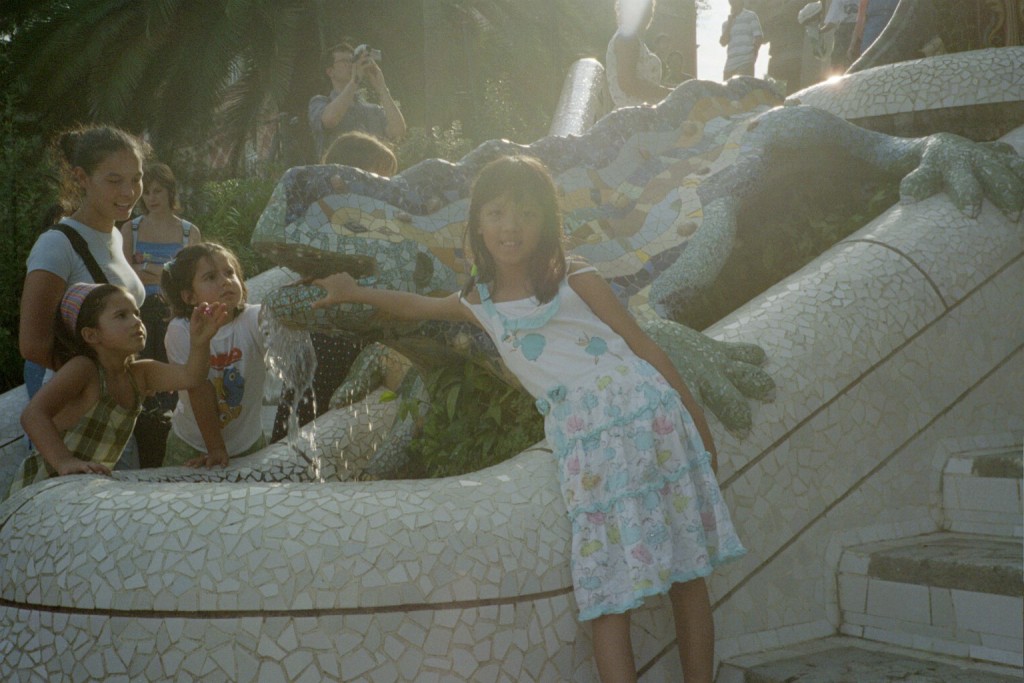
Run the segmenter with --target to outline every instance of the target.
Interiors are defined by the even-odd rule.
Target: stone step
[[[1021,494],[1024,481],[1024,448],[1019,447],[958,453],[949,458],[943,471],[943,501],[946,527],[951,531],[1021,537],[1024,533],[1024,499]]]
[[[1024,580],[1022,539],[943,532],[916,537],[863,545],[844,549],[839,569],[840,630],[842,634],[943,654],[1017,666],[1024,660]]]
[[[741,656],[721,664],[715,683],[1011,683],[1019,683],[1022,678],[1022,668],[997,665],[943,656],[853,638],[838,636],[799,644],[764,653]]]

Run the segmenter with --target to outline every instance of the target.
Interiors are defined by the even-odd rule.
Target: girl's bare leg
[[[604,615],[593,620],[593,644],[599,677],[602,683],[635,683],[637,679],[629,628],[629,614],[625,613]]]
[[[714,670],[714,625],[709,596],[703,578],[687,582],[673,584],[669,592],[673,610],[678,647],[685,683],[712,683]]]

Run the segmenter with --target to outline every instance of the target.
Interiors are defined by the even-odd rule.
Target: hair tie
[[[170,271],[174,266],[175,262],[175,258],[168,259],[163,265],[163,270]]]
[[[100,284],[90,283],[76,283],[67,288],[63,296],[60,305],[60,313],[65,325],[72,335],[75,334],[77,322],[81,307],[84,301],[93,290],[101,286]]]
[[[474,262],[471,267],[470,273],[471,277],[476,278],[478,274],[478,269],[476,264]]]

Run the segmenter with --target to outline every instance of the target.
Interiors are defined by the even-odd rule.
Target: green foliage
[[[0,304],[0,391],[5,391],[22,383],[22,361],[18,348],[18,329],[20,298],[25,272],[25,261],[35,239],[42,228],[46,209],[56,201],[57,184],[46,165],[46,144],[41,135],[34,132],[31,123],[17,114],[17,88],[11,87],[2,95],[0,114],[0,230],[4,231],[0,243]]]
[[[470,132],[471,136],[479,142],[491,139],[503,138],[527,144],[544,136],[551,119],[553,112],[535,103],[517,101],[513,87],[508,77],[485,79],[482,101],[474,109],[473,125]]]
[[[515,101],[513,92],[505,79],[488,79],[485,84],[483,98],[467,121],[455,120],[446,127],[436,126],[429,128],[411,127],[396,149],[400,169],[405,169],[425,159],[436,158],[456,162],[485,141],[502,138],[527,143],[540,138],[545,134],[550,113],[538,108],[531,108]]]
[[[421,435],[411,443],[412,463],[402,477],[448,477],[475,471],[500,463],[543,439],[543,421],[536,409],[532,398],[518,386],[514,386],[497,377],[480,362],[469,361],[464,364],[443,366],[428,373],[425,380],[430,399],[422,425]],[[400,412],[402,417],[419,411],[416,405],[404,404]]]
[[[232,250],[239,258],[246,278],[250,278],[272,266],[271,262],[252,248],[250,242],[252,232],[269,199],[276,182],[273,178],[254,177],[204,182],[194,197],[194,211],[187,217],[202,230],[204,240],[220,243]]]
[[[423,160],[434,158],[456,161],[473,149],[476,144],[464,136],[461,121],[455,121],[447,127],[435,126],[428,129],[421,127],[410,127],[395,151],[401,169],[408,168]]]
[[[22,104],[36,113],[48,128],[59,129],[77,121],[105,121],[135,132],[146,131],[162,157],[179,147],[195,143],[218,131],[225,135],[223,142],[237,153],[261,119],[266,103],[281,103],[297,75],[306,73],[309,38],[316,33],[316,3],[309,0],[253,0],[244,3],[222,0],[199,2],[119,2],[107,0],[73,4],[63,0],[10,0],[16,5],[0,20],[16,72],[24,77],[34,96]]]

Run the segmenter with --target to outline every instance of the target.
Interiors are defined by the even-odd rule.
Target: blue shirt
[[[309,101],[308,112],[309,124],[313,135],[316,154],[316,164],[320,161],[323,154],[333,140],[344,133],[352,131],[361,131],[386,140],[387,118],[383,107],[367,102],[358,94],[337,127],[325,131],[321,118],[323,111],[332,100],[339,95],[338,91],[332,91],[330,96],[316,95]]]

